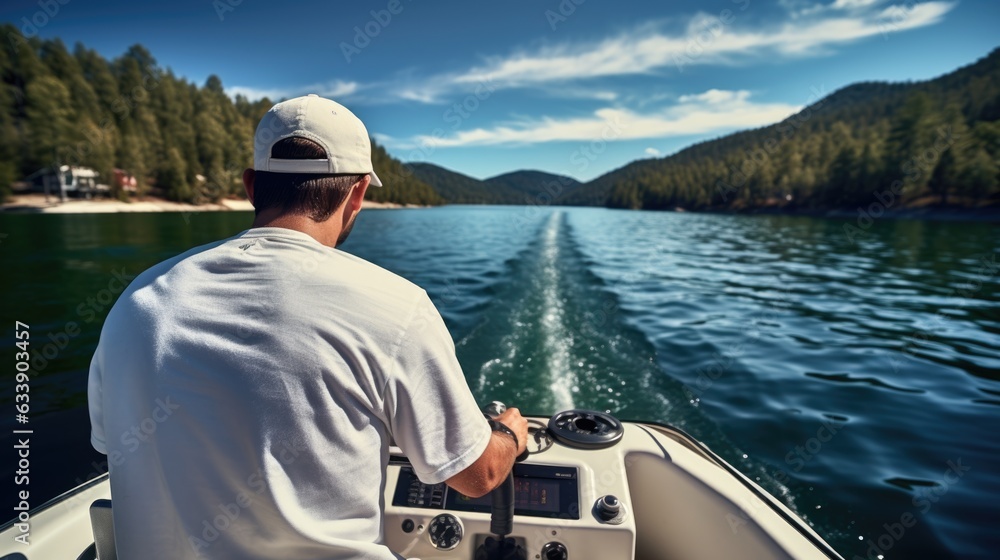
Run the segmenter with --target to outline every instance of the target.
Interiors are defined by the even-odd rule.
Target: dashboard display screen
[[[515,464],[514,469],[515,499],[515,515],[570,519],[580,519],[580,514],[577,469],[573,467],[520,464]],[[469,498],[443,484],[426,485],[419,481],[409,466],[404,466],[400,470],[392,505],[430,509],[490,513],[492,500],[490,495],[477,498]]]
[[[515,512],[529,511],[541,513],[553,513],[558,514],[560,510],[560,485],[558,480],[532,479],[515,478]],[[477,511],[489,511],[491,504],[491,496],[487,495],[479,498],[469,498],[454,490],[449,490],[449,496],[448,505],[449,509]]]
[[[515,514],[528,516],[579,519],[578,487],[576,468],[517,464],[514,468],[515,502]],[[456,491],[449,489],[445,500],[446,508],[461,511],[490,512],[492,500],[490,494],[476,499],[467,497]]]

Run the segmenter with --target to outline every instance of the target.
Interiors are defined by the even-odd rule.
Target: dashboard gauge
[[[451,550],[457,547],[463,536],[463,528],[460,522],[455,516],[448,514],[440,514],[433,518],[428,527],[428,534],[432,544],[435,548],[444,551]]]

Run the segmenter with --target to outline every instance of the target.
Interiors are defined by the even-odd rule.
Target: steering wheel
[[[559,442],[570,447],[586,449],[598,449],[612,446],[620,441],[624,433],[624,427],[618,419],[608,413],[592,410],[574,409],[558,413],[549,419],[548,431]]]

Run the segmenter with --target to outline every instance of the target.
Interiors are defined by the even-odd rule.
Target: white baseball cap
[[[254,170],[281,173],[352,174],[369,174],[372,186],[381,187],[382,183],[373,171],[370,140],[366,127],[350,110],[336,102],[313,94],[280,102],[273,106],[263,117],[257,127],[254,140]],[[275,143],[288,137],[300,137],[316,142],[327,152],[327,159],[280,159],[271,157],[271,150]]]

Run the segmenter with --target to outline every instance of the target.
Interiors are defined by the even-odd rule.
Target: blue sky
[[[252,0],[144,1],[6,0],[0,10],[0,18],[46,38],[59,37],[70,46],[79,41],[113,59],[137,42],[147,47],[161,65],[201,85],[211,73],[219,76],[230,93],[279,98],[314,92],[342,101],[365,121],[371,134],[402,161],[429,161],[482,179],[516,169],[537,169],[588,180],[636,159],[665,156],[693,143],[737,130],[771,124],[844,85],[867,80],[923,80],[975,61],[1000,44],[1000,3],[993,0],[912,1],[908,0],[740,0],[679,1],[527,0],[432,2],[428,0],[319,1],[268,3]]]

